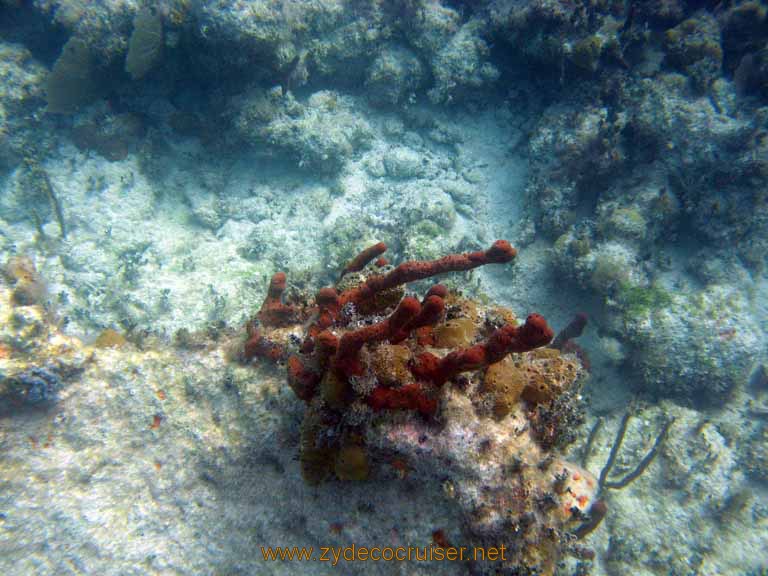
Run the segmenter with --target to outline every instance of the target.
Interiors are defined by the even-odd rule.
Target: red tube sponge
[[[424,301],[431,296],[438,296],[444,300],[448,295],[448,291],[447,287],[441,284],[434,284],[428,291],[424,297]]]
[[[420,328],[433,325],[438,321],[443,312],[445,307],[444,300],[440,297],[436,295],[431,295],[426,298],[422,304],[419,312],[411,321],[400,329],[398,333],[390,335],[389,341],[393,343],[399,343],[406,339],[411,333]]]
[[[417,317],[421,309],[419,301],[412,297],[404,297],[396,309],[389,317],[382,321],[344,334],[339,342],[338,351],[333,362],[334,368],[345,376],[358,375],[362,372],[359,362],[359,352],[365,343],[381,341],[397,337],[401,332],[413,319]]]
[[[275,362],[285,359],[286,351],[283,346],[264,337],[253,324],[249,324],[247,328],[247,333],[248,337],[243,348],[242,356],[245,361],[249,361],[257,357],[266,358]]]
[[[282,303],[282,296],[286,288],[286,274],[283,272],[277,272],[272,276],[266,297],[257,316],[261,323],[265,326],[286,326],[296,321],[298,314],[296,308]]]
[[[335,288],[331,287],[324,287],[318,291],[315,300],[318,307],[318,318],[309,331],[309,335],[313,337],[319,332],[332,326],[338,317],[340,310],[339,297]]]
[[[318,367],[325,369],[329,361],[337,352],[339,344],[339,340],[334,334],[327,330],[323,330],[316,338],[315,355]]]
[[[543,317],[537,314],[530,314],[523,325],[519,327],[507,324],[493,332],[485,342],[469,347],[453,351],[441,359],[429,353],[421,354],[412,369],[413,375],[420,379],[430,381],[440,387],[448,380],[460,373],[477,369],[501,360],[508,354],[526,352],[545,345],[553,339],[553,332]]]
[[[293,355],[288,358],[288,382],[290,386],[299,398],[307,402],[309,402],[315,395],[320,379],[319,375],[306,367],[299,356]]]
[[[348,263],[342,271],[340,277],[341,278],[348,273],[362,270],[367,264],[382,254],[388,249],[384,242],[378,242],[362,251],[352,260]]]
[[[349,302],[357,303],[371,299],[377,293],[411,282],[431,277],[443,273],[470,270],[483,265],[493,263],[505,263],[511,261],[516,255],[516,251],[506,240],[497,240],[488,250],[459,254],[450,255],[433,261],[412,261],[401,264],[387,274],[378,276],[373,276],[360,286],[343,292],[340,296],[340,302],[342,306]]]
[[[552,348],[562,350],[568,341],[581,336],[582,333],[588,322],[587,314],[580,312],[575,314],[569,324],[558,333],[552,344]]]

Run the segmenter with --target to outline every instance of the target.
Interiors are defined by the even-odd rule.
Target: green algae
[[[646,287],[640,286],[633,286],[627,283],[622,283],[619,287],[617,298],[627,316],[634,317],[645,315],[654,310],[660,309],[669,306],[672,302],[672,296],[667,290],[657,284],[652,284]]]

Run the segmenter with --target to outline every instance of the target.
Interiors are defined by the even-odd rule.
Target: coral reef
[[[417,415],[377,413],[375,418],[404,420],[414,426],[383,426],[380,432],[399,431],[396,437],[351,438],[342,456],[320,458],[324,477],[337,474],[349,478],[342,486],[306,487],[295,455],[301,441],[319,437],[310,431],[298,432],[303,409],[281,375],[265,367],[236,365],[225,360],[225,345],[204,334],[194,336],[198,345],[176,349],[160,343],[114,348],[93,348],[61,333],[41,305],[13,306],[10,286],[0,280],[0,374],[36,376],[34,368],[55,372],[61,379],[56,395],[41,404],[21,404],[0,397],[4,451],[0,452],[4,540],[0,566],[7,573],[61,574],[75,564],[108,574],[129,573],[142,562],[159,571],[171,568],[180,574],[233,570],[233,564],[257,574],[265,565],[258,546],[273,545],[305,546],[308,541],[330,546],[369,545],[373,542],[420,546],[470,543],[464,506],[470,498],[488,504],[484,512],[530,503],[525,484],[510,492],[511,479],[518,478],[515,461],[496,477],[496,446],[506,443],[514,417],[476,419],[463,392],[446,383],[441,406],[460,409],[467,419],[448,417],[449,429]],[[732,420],[735,411],[707,415],[667,403],[635,413],[614,466],[617,477],[629,473],[651,448],[663,421],[677,419],[652,466],[626,489],[604,494],[610,510],[587,543],[598,555],[592,571],[638,572],[647,568],[649,548],[654,550],[655,573],[682,572],[696,566],[724,574],[759,568],[760,557],[744,561],[744,546],[762,550],[767,540],[754,521],[764,517],[764,442],[760,442],[765,417],[745,410],[741,421]],[[610,433],[597,435],[588,465],[597,471],[609,453],[621,415],[605,418]],[[419,573],[466,574],[465,562],[420,562],[408,565]],[[377,357],[399,382],[410,370],[396,359],[409,354],[397,349]],[[390,574],[392,564],[353,562],[342,565],[349,574]],[[589,493],[582,477],[568,482],[553,470],[552,489]],[[346,411],[347,423],[368,421],[372,414],[365,407],[355,406]],[[577,536],[589,529],[604,507],[595,503],[590,521],[582,520],[572,529]],[[506,358],[523,360],[530,354],[552,354],[546,347]],[[425,455],[407,460],[395,454],[413,454],[416,445]],[[472,518],[472,527],[481,528],[488,514]],[[158,548],[175,550],[165,560],[155,555]],[[577,543],[571,548],[583,558],[591,553]],[[523,467],[523,479],[539,475],[536,469]],[[494,532],[485,542],[492,547],[501,542]],[[474,477],[476,490],[457,480]],[[142,530],[124,530],[128,518]],[[517,526],[523,530],[529,518],[522,516]],[[511,524],[502,534],[519,534]],[[290,563],[284,573],[293,573],[297,565]],[[686,507],[672,505],[683,496]],[[3,389],[11,380],[0,377]]]
[[[688,570],[712,570],[719,573],[737,572],[742,561],[723,554],[722,550],[710,550],[710,545],[724,540],[749,540],[753,545],[764,538],[752,529],[754,518],[763,516],[762,487],[747,478],[755,469],[744,468],[745,460],[734,457],[738,452],[746,456],[745,446],[761,428],[744,420],[737,423],[728,416],[714,414],[710,417],[696,410],[685,409],[668,401],[655,405],[637,405],[631,408],[632,416],[618,414],[605,418],[605,425],[611,432],[598,433],[586,465],[599,466],[609,461],[611,453],[618,452],[613,460],[614,476],[633,483],[621,490],[611,489],[614,482],[606,474],[604,497],[610,508],[606,523],[592,538],[601,541],[607,548],[602,558],[606,572],[630,573],[648,558],[648,547],[652,547],[659,566],[653,573],[678,572]],[[667,491],[685,499],[686,506],[671,505],[660,495]],[[634,472],[655,454],[654,459],[640,477],[634,478]],[[680,558],[678,551],[689,546],[690,554]],[[625,433],[623,445],[618,451],[616,440]],[[642,529],[649,523],[655,527],[648,530]]]
[[[692,94],[683,75],[661,73],[656,80],[622,79],[608,85],[613,92],[600,109],[592,101],[581,112],[555,105],[539,125],[530,145],[533,173],[528,190],[537,206],[542,231],[556,235],[553,254],[558,270],[576,280],[583,288],[605,296],[602,322],[628,347],[643,390],[689,402],[718,403],[738,385],[742,385],[765,340],[749,311],[754,293],[745,287],[756,281],[765,265],[763,248],[767,237],[763,211],[752,208],[764,205],[761,164],[764,143],[753,139],[754,126],[734,112],[733,88],[711,74],[704,83],[717,97]],[[680,243],[702,244],[700,250],[680,251],[673,247]],[[692,326],[709,326],[704,330],[685,331],[680,324],[690,321]],[[592,205],[589,217],[579,216],[579,206]],[[693,27],[687,20],[678,26]]]
[[[248,337],[239,354],[244,361],[264,358],[286,360],[288,384],[307,405],[301,429],[300,463],[304,480],[313,486],[333,477],[341,481],[362,480],[387,473],[378,464],[382,459],[405,462],[411,477],[443,485],[466,519],[465,542],[476,546],[504,544],[510,555],[498,563],[482,558],[475,562],[512,575],[532,569],[542,574],[553,574],[561,554],[578,551],[574,540],[591,532],[606,513],[605,504],[597,500],[598,481],[586,471],[559,458],[553,447],[567,444],[578,424],[581,365],[576,357],[546,346],[555,336],[542,317],[533,313],[519,326],[510,310],[478,304],[437,284],[428,289],[422,300],[404,294],[404,285],[440,274],[511,261],[517,253],[506,241],[496,241],[489,250],[446,256],[438,260],[405,262],[393,268],[370,263],[387,249],[383,243],[374,244],[347,263],[338,286],[320,289],[313,301],[287,304],[280,299],[287,286],[285,273],[274,274],[262,309],[248,324]],[[462,337],[445,335],[449,324],[466,323]],[[277,358],[271,357],[264,342],[282,350]],[[578,336],[574,327],[567,338]]]
[[[253,546],[269,540],[354,542],[493,543],[516,533],[516,555],[533,541],[540,552],[544,524],[590,541],[598,556],[595,573],[757,573],[761,568],[744,550],[765,548],[766,396],[746,383],[752,366],[766,362],[768,235],[768,10],[764,2],[501,0],[280,0],[0,1],[0,258],[14,257],[3,274],[0,359],[3,453],[0,529],[22,545],[0,553],[3,571],[128,573],[138,564],[154,572],[260,572]],[[610,461],[615,473],[589,494],[591,517],[562,521],[544,510],[563,487],[562,473],[537,467],[549,455],[576,462],[565,450],[597,415],[627,438],[611,460],[613,434],[596,435],[592,467]],[[376,239],[387,239],[391,261],[436,261],[445,253],[473,251],[499,235],[514,237],[523,247],[512,276],[492,266],[467,271],[465,259],[443,261],[460,272],[432,288],[409,267],[395,274]],[[254,361],[247,367],[227,364],[217,339],[252,315],[239,351]],[[492,300],[523,310],[546,310],[549,321],[566,328],[548,346],[531,348],[547,335],[540,318],[519,319]],[[632,392],[657,405],[619,422]],[[578,379],[588,370],[593,414],[583,414]],[[126,534],[125,517],[142,524],[119,551],[109,535]],[[525,454],[521,473],[501,468],[501,453]],[[89,356],[81,381],[65,365],[79,353]],[[566,326],[574,310],[587,310],[591,328],[576,345],[584,318]],[[256,367],[273,363],[287,367],[291,385]],[[156,551],[177,545],[183,560],[173,564]],[[446,564],[413,568],[413,572],[460,571]],[[345,482],[343,491],[315,486],[332,478]],[[346,565],[349,573],[388,569]],[[590,555],[578,544],[552,547]],[[179,351],[161,347],[158,338],[178,343]]]

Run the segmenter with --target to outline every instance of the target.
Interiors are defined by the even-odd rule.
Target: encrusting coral
[[[594,529],[606,513],[605,504],[597,499],[598,482],[590,473],[557,457],[555,449],[574,432],[562,430],[577,421],[581,407],[578,394],[583,368],[577,356],[547,346],[555,335],[541,315],[531,313],[521,325],[510,310],[480,304],[435,283],[421,299],[406,294],[405,284],[442,274],[513,261],[517,251],[501,239],[484,251],[450,255],[433,261],[410,261],[391,268],[381,257],[387,246],[380,242],[363,251],[346,266],[336,287],[321,288],[313,301],[282,302],[288,278],[281,271],[273,276],[262,308],[247,325],[247,337],[241,350],[242,361],[261,359],[287,363],[288,385],[307,405],[301,429],[300,462],[304,481],[315,486],[334,477],[341,481],[360,481],[392,473],[384,464],[442,486],[464,513],[466,546],[504,546],[507,554],[497,561],[468,557],[482,567],[506,574],[533,573],[551,575],[564,552],[590,557],[590,552],[575,542]]]

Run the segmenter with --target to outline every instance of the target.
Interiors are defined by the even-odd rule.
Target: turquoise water
[[[435,574],[754,575],[768,571],[767,427],[768,227],[768,11],[763,2],[625,2],[389,0],[119,1],[0,0],[0,565],[3,574]]]

